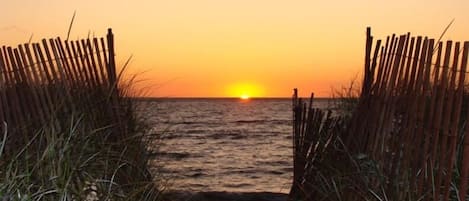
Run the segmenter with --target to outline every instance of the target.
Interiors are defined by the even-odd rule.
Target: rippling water
[[[169,178],[171,189],[177,190],[196,191],[269,192],[288,192],[292,178],[292,150],[291,127],[292,115],[290,99],[254,99],[246,101],[235,99],[156,99],[141,102],[140,113],[146,117],[154,133],[161,134],[161,139],[154,144],[159,146],[156,156],[158,160],[157,164],[161,166],[164,176]],[[327,100],[316,101],[315,106],[323,108],[327,106]]]

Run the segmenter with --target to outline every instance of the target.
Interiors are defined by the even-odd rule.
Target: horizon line
[[[158,96],[135,96],[130,98],[143,99],[241,99],[241,97],[231,96],[224,96],[226,97],[220,96],[221,97],[215,96],[206,96],[208,97],[200,96]],[[286,97],[268,96],[264,96],[262,97],[249,97],[249,99],[290,99],[293,97]],[[314,97],[314,99],[336,99],[333,97]],[[305,97],[307,96],[298,98],[302,98],[308,99],[311,97]]]

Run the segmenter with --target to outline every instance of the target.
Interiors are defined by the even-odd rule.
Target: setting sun
[[[252,97],[260,97],[264,96],[264,90],[258,85],[250,83],[236,83],[238,84],[233,84],[228,87],[226,91],[228,97],[239,97],[244,100],[248,99]]]
[[[245,100],[251,99],[250,98],[250,96],[248,95],[242,95],[241,94],[240,99]]]

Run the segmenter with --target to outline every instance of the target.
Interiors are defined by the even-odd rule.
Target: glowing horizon
[[[368,0],[330,2],[265,0],[251,1],[247,0],[229,1],[205,0],[145,1],[133,2],[115,0],[67,2],[58,0],[20,0],[15,1],[3,1],[0,16],[0,31],[1,45],[15,45],[26,42],[32,37],[32,41],[60,36],[65,39],[72,15],[76,10],[76,17],[72,27],[71,39],[85,38],[89,35],[105,36],[107,28],[113,28],[116,41],[116,58],[120,67],[133,54],[128,73],[138,75],[137,87],[142,96],[157,97],[239,97],[244,95],[252,97],[290,97],[293,88],[298,88],[301,96],[308,97],[312,91],[318,97],[331,97],[332,88],[339,88],[354,79],[360,82],[364,57],[365,29],[369,25],[376,40],[393,33],[400,34],[408,32],[438,38],[451,20],[456,19],[442,40],[451,39],[457,41],[469,40],[469,2],[463,0],[445,1],[431,0],[379,2]]]

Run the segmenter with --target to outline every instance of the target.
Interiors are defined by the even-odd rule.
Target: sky
[[[89,35],[105,36],[108,28],[112,28],[115,35],[116,59],[120,67],[132,56],[126,75],[137,75],[136,87],[139,95],[154,97],[290,97],[294,88],[298,88],[302,97],[314,92],[317,97],[331,97],[338,90],[352,82],[361,80],[364,57],[366,27],[371,26],[373,37],[382,39],[393,33],[401,34],[409,32],[413,34],[438,38],[449,23],[454,19],[453,23],[443,39],[461,41],[469,39],[469,0],[400,0],[388,1],[370,0],[326,1],[304,0],[140,0],[134,1],[112,0],[83,0],[79,1],[63,0],[0,0],[0,45],[12,46],[29,41],[31,37],[33,42],[59,36],[65,39],[74,11],[76,15],[71,32],[71,39],[85,38]]]

